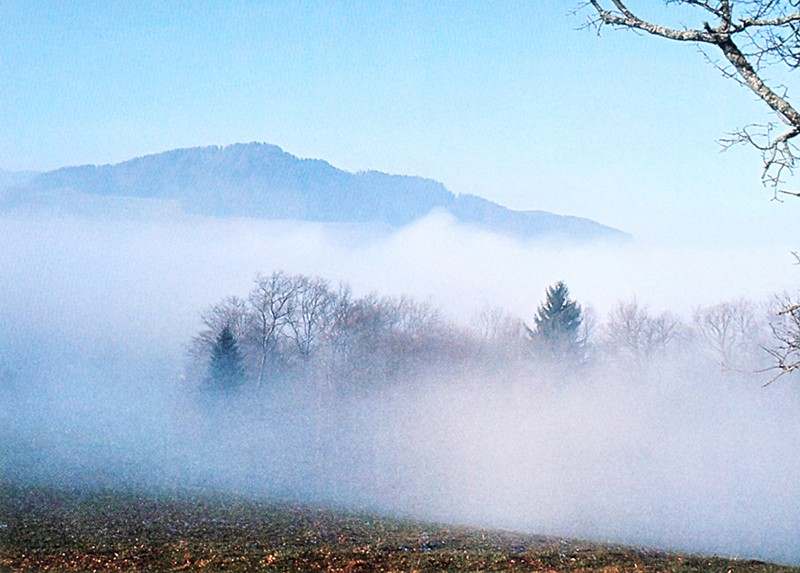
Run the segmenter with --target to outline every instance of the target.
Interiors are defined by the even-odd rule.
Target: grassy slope
[[[0,485],[0,571],[432,571],[776,571],[800,571],[756,562],[685,556],[487,530],[455,528],[286,505],[263,504],[229,497],[140,495],[109,492],[92,494],[40,488],[28,489]]]

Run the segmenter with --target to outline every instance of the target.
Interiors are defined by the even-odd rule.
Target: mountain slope
[[[319,222],[376,223],[397,227],[410,223],[437,209],[451,213],[457,220],[492,232],[527,238],[556,234],[579,240],[600,238],[619,239],[627,237],[624,233],[587,219],[554,215],[538,211],[516,212],[476,196],[464,195],[456,196],[438,182],[418,177],[393,175],[372,171],[352,173],[338,169],[321,160],[298,158],[273,145],[253,143],[174,150],[138,158],[114,165],[68,167],[38,175],[28,182],[5,191],[0,198],[0,208],[87,202],[97,205],[99,199],[123,198],[178,203],[183,211],[221,217],[242,216],[271,219],[293,219]]]

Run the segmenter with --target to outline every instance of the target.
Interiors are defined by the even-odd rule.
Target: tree
[[[334,309],[336,304],[335,295],[331,290],[328,282],[321,278],[314,278],[301,275],[294,278],[293,298],[294,302],[291,306],[291,311],[288,317],[288,324],[290,335],[301,358],[304,363],[308,362],[314,348],[333,320]]]
[[[470,322],[480,341],[479,347],[488,352],[491,357],[496,361],[504,362],[521,358],[526,354],[526,341],[525,337],[526,329],[524,321],[501,308],[487,305],[474,314]]]
[[[196,380],[202,380],[206,374],[205,369],[223,329],[228,328],[236,340],[243,340],[249,328],[250,319],[249,312],[246,302],[239,297],[231,296],[211,306],[201,313],[201,320],[205,328],[193,337],[189,353],[191,360],[187,367],[189,376]]]
[[[378,381],[385,382],[393,371],[399,357],[392,354],[392,344],[398,321],[397,310],[393,300],[387,297],[380,297],[374,293],[361,298],[340,300],[336,307],[336,317],[331,335],[335,340],[337,361],[338,377],[351,383],[368,384]]]
[[[289,323],[294,310],[296,285],[296,281],[279,270],[268,277],[257,275],[255,281],[256,285],[249,295],[248,300],[250,315],[250,321],[249,338],[253,346],[257,348],[258,360],[258,371],[257,386],[261,386],[264,382],[270,357],[274,355],[277,346],[284,329]]]
[[[778,371],[775,377],[766,384],[768,384],[781,376],[795,372],[800,371],[800,304],[785,296],[783,300],[779,301],[780,308],[773,314],[773,319],[770,326],[777,345],[766,350],[771,355],[775,362],[772,369]]]
[[[669,313],[654,316],[635,300],[625,302],[620,302],[612,309],[605,327],[606,350],[624,363],[629,363],[640,370],[658,354],[663,352],[679,338],[681,332],[680,321]]]
[[[583,318],[581,307],[573,300],[569,299],[569,291],[564,281],[560,281],[547,288],[545,301],[540,305],[534,318],[534,329],[528,328],[528,333],[534,342],[557,358],[574,357],[579,355],[584,342],[579,335]]]
[[[242,385],[244,378],[243,360],[232,328],[226,324],[218,335],[211,350],[207,382],[210,389],[215,391],[230,392],[237,390]]]
[[[706,54],[707,58],[727,77],[748,88],[774,112],[780,122],[763,125],[752,124],[741,129],[721,143],[727,147],[741,142],[754,146],[762,155],[762,182],[773,189],[773,194],[783,193],[800,197],[800,192],[778,189],[785,175],[792,175],[798,156],[798,148],[793,142],[800,133],[800,113],[788,99],[786,86],[770,87],[766,76],[780,77],[782,71],[796,71],[800,66],[800,0],[664,0],[669,4],[688,7],[704,18],[701,25],[691,28],[673,28],[642,19],[628,7],[628,0],[588,0],[583,4],[593,9],[588,24],[599,31],[603,25],[643,32],[672,40],[710,47],[722,54],[723,64],[716,63]],[[772,328],[778,346],[766,350],[773,356],[779,375],[800,370],[800,305],[789,299],[775,317]]]
[[[742,369],[755,365],[761,349],[763,326],[757,318],[754,305],[745,299],[737,301],[721,303],[708,307],[696,308],[693,314],[694,329],[699,340],[710,354],[715,357],[720,364],[727,368]]]
[[[763,160],[762,182],[775,191],[800,196],[799,192],[777,189],[784,175],[791,174],[796,162],[798,149],[791,141],[800,134],[800,114],[790,102],[783,86],[779,90],[768,85],[765,79],[767,67],[777,65],[792,70],[800,68],[800,13],[797,0],[666,0],[666,4],[693,7],[703,19],[702,24],[694,28],[673,28],[642,19],[627,6],[627,0],[589,0],[585,4],[594,10],[588,24],[600,31],[602,24],[634,30],[677,41],[697,44],[719,50],[725,60],[722,64],[712,61],[726,77],[733,79],[750,89],[775,113],[784,127],[782,131],[776,133],[776,124],[772,123],[765,126],[753,125],[745,127],[723,142],[725,146],[744,143],[754,146],[761,152]]]
[[[356,388],[374,384],[382,384],[395,380],[400,373],[412,377],[418,367],[431,365],[443,352],[443,341],[446,337],[447,327],[436,309],[425,303],[419,303],[408,297],[381,297],[374,293],[354,300],[349,289],[343,286],[333,297],[329,305],[331,316],[320,340],[324,356],[328,380]]]

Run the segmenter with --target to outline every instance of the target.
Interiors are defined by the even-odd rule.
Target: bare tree
[[[757,148],[763,156],[762,182],[775,191],[800,196],[799,192],[777,189],[783,178],[794,170],[798,148],[791,142],[800,132],[800,114],[790,102],[785,89],[768,85],[765,71],[768,66],[777,65],[792,70],[800,67],[800,13],[797,0],[666,0],[667,4],[686,6],[696,9],[703,23],[695,28],[673,28],[642,19],[630,8],[627,0],[589,0],[583,4],[593,10],[588,23],[599,31],[603,25],[634,30],[677,41],[692,43],[718,50],[723,59],[721,64],[707,56],[725,75],[752,90],[777,116],[783,128],[777,130],[778,124],[746,126],[721,143],[725,146],[741,143],[747,143]]]
[[[282,272],[278,271],[267,277],[258,274],[255,280],[255,286],[248,297],[251,313],[249,340],[258,350],[258,374],[257,383],[259,387],[263,384],[266,376],[268,362],[293,314],[294,297],[297,286],[295,281]]]
[[[323,346],[326,354],[323,359],[328,385],[332,386],[334,379],[340,376],[345,367],[354,342],[350,334],[355,305],[351,289],[346,285],[340,285],[333,297],[328,327],[323,334]]]
[[[331,290],[328,282],[320,278],[313,278],[300,275],[293,278],[293,297],[294,301],[291,307],[292,312],[288,315],[288,324],[292,339],[302,359],[306,362],[318,340],[332,323],[335,306],[335,295]]]
[[[396,326],[399,332],[414,339],[418,339],[431,334],[434,329],[440,324],[441,318],[440,311],[427,302],[421,302],[407,296],[402,296],[392,302],[396,309]]]
[[[390,315],[393,319],[390,325],[390,351],[402,369],[415,362],[429,361],[434,358],[431,354],[437,351],[437,345],[441,342],[444,335],[445,325],[438,310],[428,303],[417,301],[407,296],[402,296],[397,299],[387,299],[388,307],[392,309]]]
[[[596,349],[593,340],[598,328],[598,321],[597,314],[593,306],[589,305],[584,305],[583,310],[583,318],[578,335],[580,343],[584,353],[584,362],[590,362]]]
[[[438,311],[429,304],[417,302],[408,297],[388,297],[371,294],[354,300],[348,288],[342,288],[334,300],[331,323],[325,334],[329,377],[355,387],[387,382],[401,372],[408,374],[417,366],[435,358],[435,353],[442,347],[445,336],[446,324],[442,321]]]
[[[380,381],[385,383],[398,358],[392,354],[392,335],[395,330],[397,321],[396,310],[389,297],[381,297],[375,294],[371,294],[354,301],[349,310],[346,325],[346,331],[341,334],[348,340],[349,345],[346,363],[349,378],[355,382],[356,377],[361,383]]]
[[[636,366],[640,368],[650,361],[658,354],[664,351],[678,339],[681,333],[681,323],[677,318],[667,312],[657,316],[651,315],[647,308],[640,306],[635,299],[627,302],[620,302],[612,309],[605,327],[606,348],[610,353],[627,362],[631,362]]]
[[[763,342],[761,321],[757,319],[754,304],[745,300],[721,303],[708,307],[702,307],[695,309],[693,316],[694,330],[698,339],[723,367],[737,369],[753,366]]]
[[[522,319],[515,317],[500,307],[495,307],[487,305],[475,313],[470,321],[472,326],[476,329],[480,337],[487,341],[496,341],[508,339],[517,339],[522,338],[524,332],[524,328]]]
[[[780,308],[772,314],[773,320],[770,326],[777,345],[765,349],[775,359],[775,365],[770,369],[777,370],[778,374],[767,383],[768,384],[783,375],[800,370],[800,304],[793,301],[788,296],[779,302]]]

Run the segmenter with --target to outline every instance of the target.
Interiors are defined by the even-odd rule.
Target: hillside
[[[174,150],[138,158],[113,165],[68,167],[23,179],[0,194],[0,211],[37,207],[56,207],[69,210],[98,211],[133,209],[146,212],[178,209],[185,212],[221,217],[239,216],[278,220],[296,220],[333,223],[374,223],[396,228],[404,226],[436,210],[445,211],[461,222],[487,231],[522,238],[558,236],[580,241],[598,239],[626,239],[627,234],[588,219],[557,215],[541,211],[514,211],[476,196],[455,195],[439,182],[419,177],[394,175],[373,171],[351,173],[336,168],[323,160],[298,158],[273,145],[250,143]]]
[[[312,508],[294,504],[257,502],[226,495],[161,495],[104,491],[94,493],[0,485],[0,571],[287,571],[519,571],[583,572],[590,571],[682,572],[719,571],[792,573],[799,570],[755,561],[684,555],[483,529],[472,529]]]

